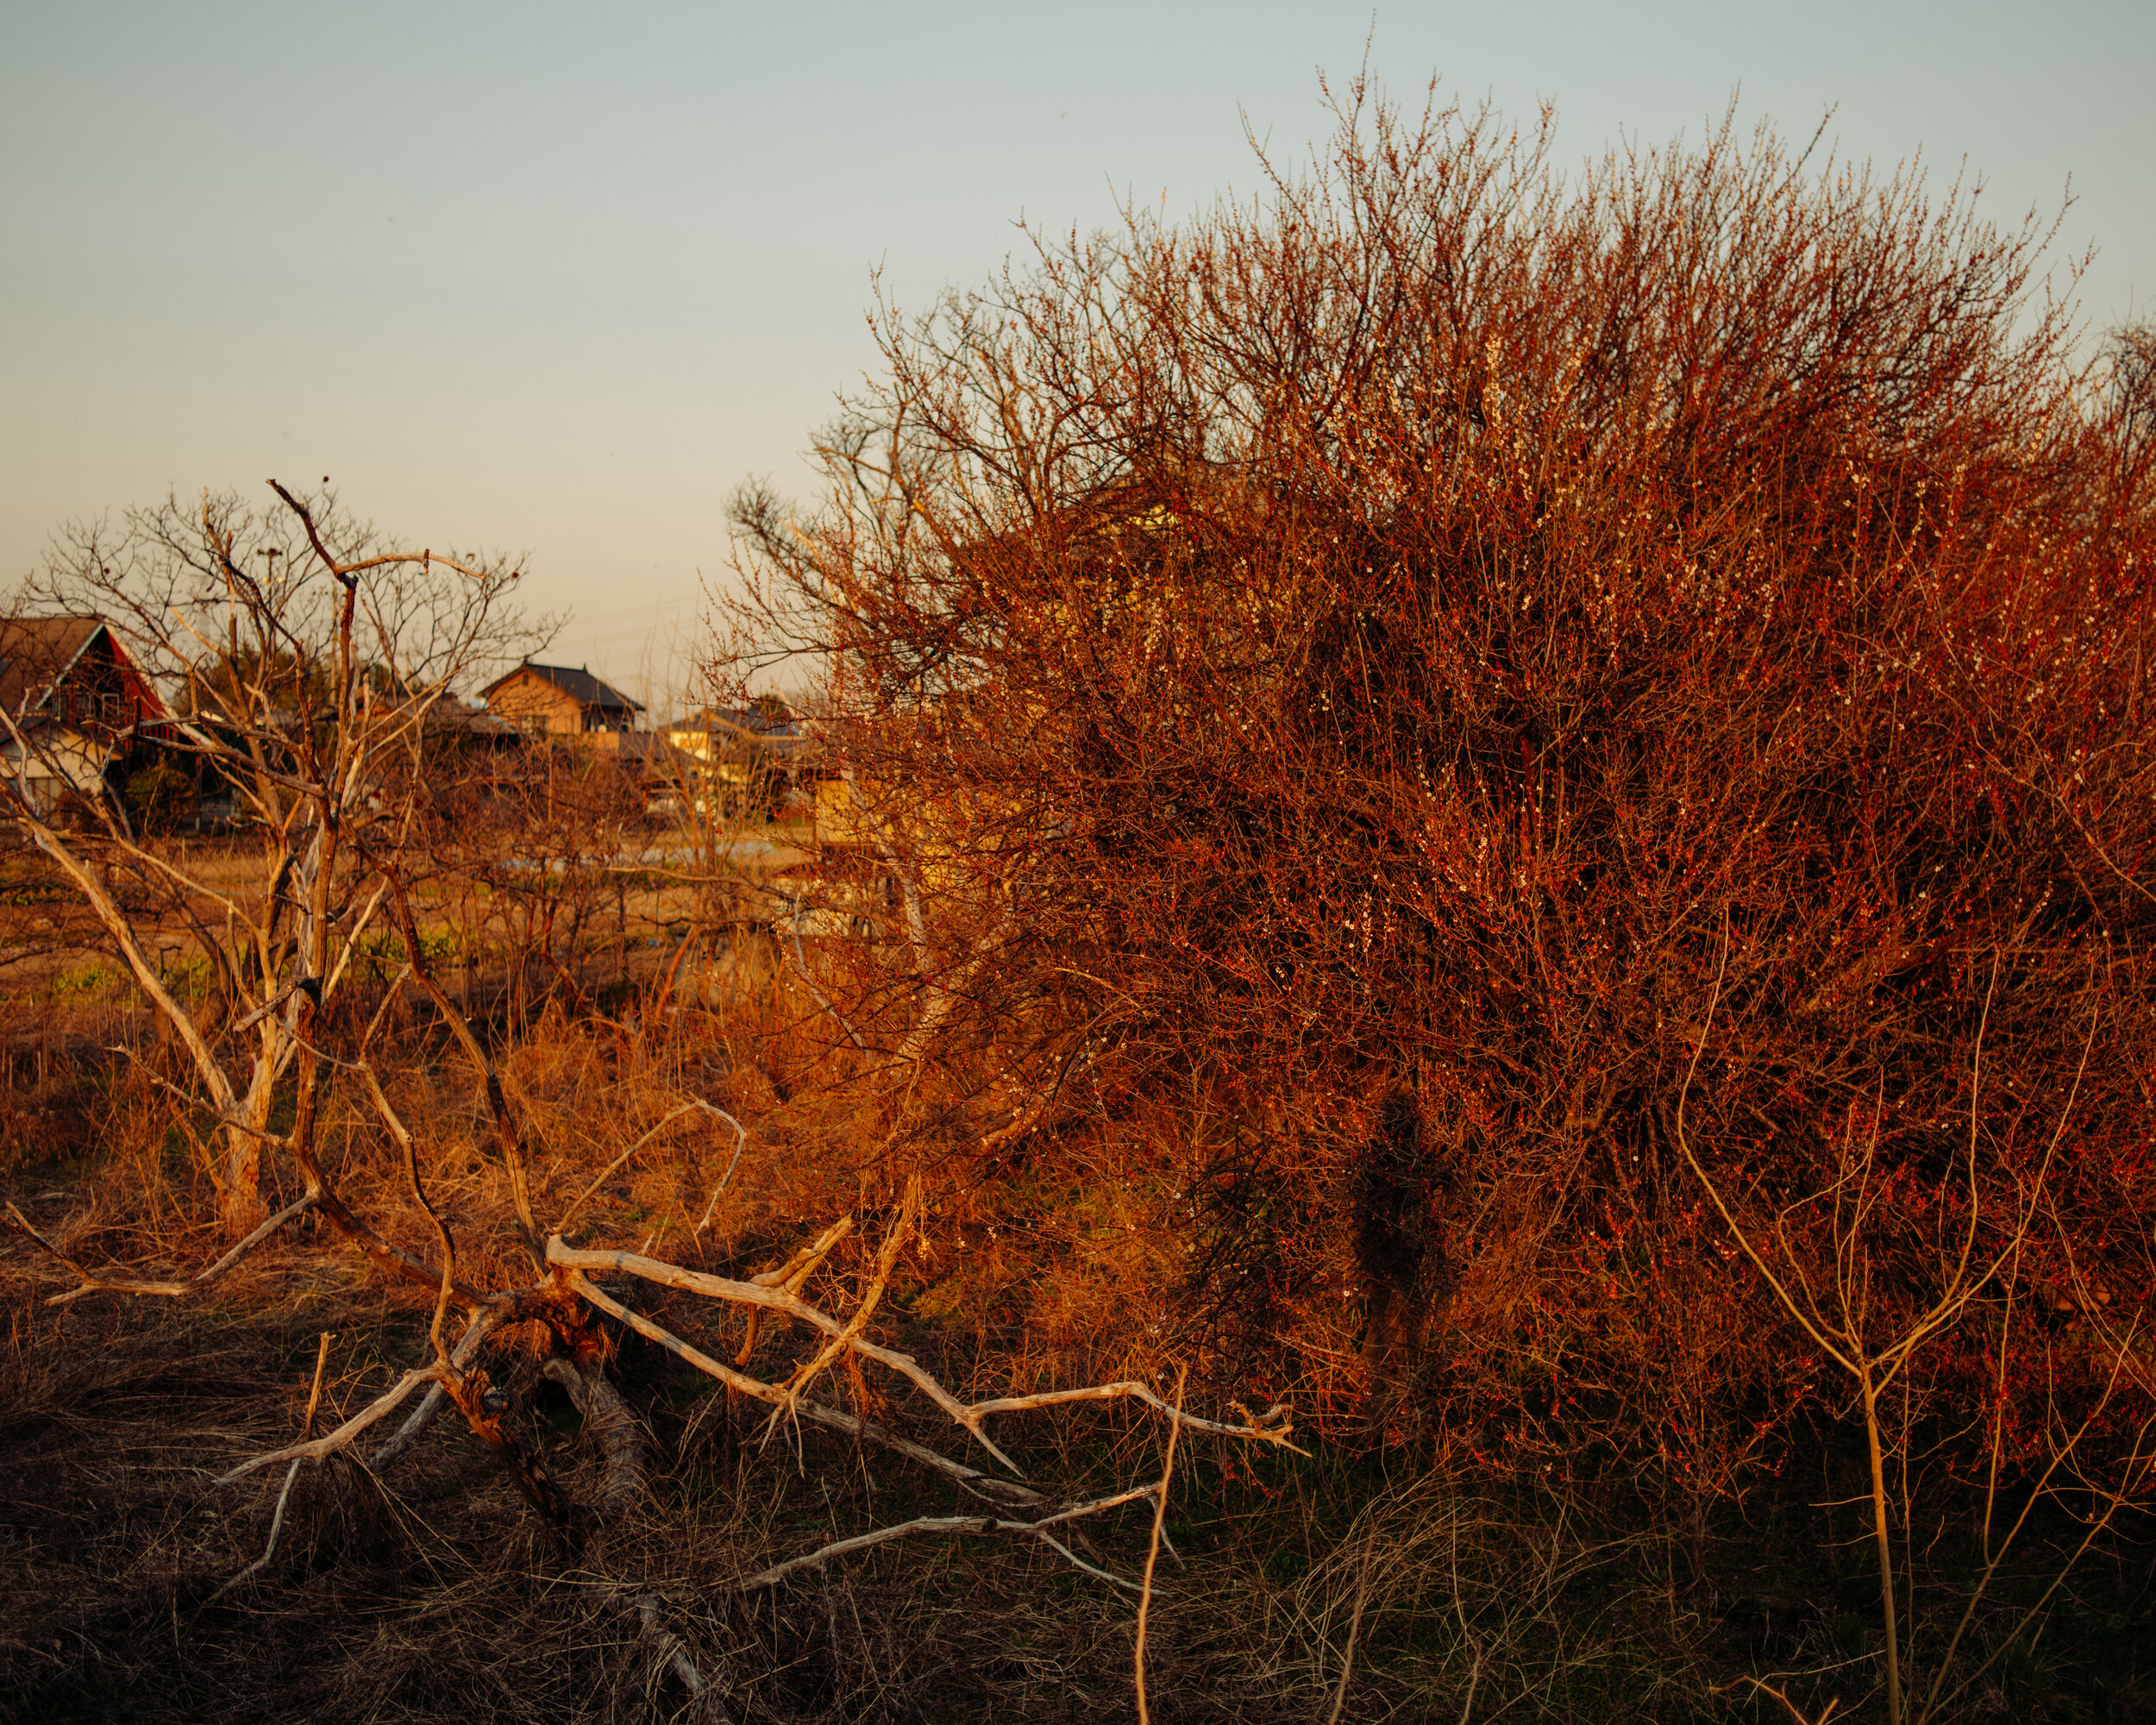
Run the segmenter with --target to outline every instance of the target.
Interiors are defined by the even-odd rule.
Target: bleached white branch
[[[731,1590],[743,1591],[773,1584],[803,1570],[819,1567],[837,1559],[918,1533],[1007,1534],[1040,1538],[1085,1572],[1130,1590],[1138,1591],[1138,1584],[1080,1559],[1061,1542],[1048,1536],[1047,1529],[1160,1494],[1162,1482],[1157,1482],[1076,1505],[1030,1522],[989,1515],[921,1517],[833,1542],[730,1584]]]

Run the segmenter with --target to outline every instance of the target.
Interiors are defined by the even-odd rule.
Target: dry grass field
[[[924,1720],[1130,1716],[1137,1600],[1153,1523],[1144,1499],[1081,1524],[1066,1555],[1026,1538],[929,1529],[744,1591],[737,1582],[829,1540],[976,1507],[944,1477],[860,1439],[781,1421],[617,1324],[610,1365],[652,1458],[634,1502],[599,1527],[550,1524],[453,1412],[379,1473],[361,1443],[299,1470],[279,1510],[280,1468],[219,1483],[235,1462],[333,1427],[424,1358],[430,1299],[306,1217],[199,1299],[93,1295],[53,1306],[76,1277],[19,1227],[0,1236],[8,1344],[0,1368],[0,1716],[34,1720]],[[1301,1380],[1244,1386],[1297,1403],[1299,1452],[1191,1434],[1175,1465],[1148,1616],[1148,1716],[1163,1720],[1771,1718],[1771,1703],[1716,1689],[1744,1673],[1792,1672],[1815,1706],[1869,1634],[1858,1525],[1809,1514],[1818,1483],[1763,1478],[1699,1529],[1664,1521],[1620,1476],[1503,1465],[1459,1428],[1373,1442],[1354,1409],[1355,1318],[1342,1316],[1331,1369],[1313,1346]],[[642,882],[625,942],[601,919],[578,972],[513,1022],[501,966],[473,966],[473,995],[529,1143],[535,1209],[552,1217],[587,1189],[576,1236],[721,1276],[769,1271],[843,1214],[859,1220],[805,1290],[841,1312],[874,1274],[898,1196],[870,1147],[891,1136],[890,1097],[833,1059],[831,1027],[799,976],[730,930],[678,963],[663,931],[689,911],[682,887]],[[872,1328],[968,1398],[1138,1377],[1168,1389],[1181,1346],[1165,1302],[1183,1251],[1166,1193],[1019,1165],[936,1180]],[[4,1189],[28,1224],[77,1264],[185,1276],[222,1249],[212,1193],[159,1087],[157,1034],[67,906],[20,856],[10,881]],[[394,1054],[380,1063],[466,1276],[489,1287],[522,1280],[510,1195],[472,1070],[424,1005],[392,1007]],[[2149,1700],[2147,1559],[2127,1545],[2079,1574],[2089,1611],[1991,1673],[1982,1692],[1989,1716],[2134,1718]],[[1005,1418],[996,1432],[1027,1477],[1071,1502],[1144,1485],[1162,1468],[1163,1427],[1143,1408],[1116,1402]],[[485,1356],[520,1443],[578,1503],[604,1501],[611,1463],[526,1327]],[[350,1088],[337,1090],[323,1132],[339,1191],[392,1245],[423,1256],[434,1239],[374,1112]],[[803,1339],[783,1317],[757,1333],[679,1291],[646,1285],[634,1302],[670,1331],[774,1377]],[[936,1409],[901,1381],[858,1376],[837,1400],[946,1452]],[[747,1151],[715,1204],[737,1140],[714,1119],[668,1113],[688,1096],[723,1107],[747,1129]],[[2039,1586],[2065,1527],[2032,1543],[2015,1595]],[[1192,1380],[1217,1407],[1236,1387],[1201,1359]],[[1928,1558],[1944,1573],[1967,1561],[1951,1541]]]
[[[295,1436],[312,1398],[317,1433],[367,1402],[423,1349],[428,1299],[304,1221],[199,1302],[96,1295],[51,1307],[71,1277],[22,1231],[0,1238],[9,1340],[0,1386],[0,1563],[13,1605],[0,1645],[0,1709],[22,1719],[900,1718],[1115,1716],[1132,1705],[1132,1597],[1031,1542],[930,1533],[748,1594],[728,1584],[822,1540],[962,1508],[944,1481],[810,1426],[768,1432],[756,1410],[627,1334],[613,1365],[658,1456],[649,1491],[616,1525],[573,1540],[532,1512],[489,1451],[448,1420],[379,1477],[348,1450],[299,1475],[272,1563],[249,1574],[278,1509],[276,1471],[219,1485],[220,1470]],[[1264,1452],[1195,1440],[1183,1451],[1150,1624],[1151,1707],[1158,1718],[1378,1716],[1407,1706],[1457,1711],[1477,1684],[1558,1718],[1614,1685],[1661,1708],[1698,1639],[1656,1552],[1596,1543],[1553,1495],[1501,1509],[1420,1453]],[[705,1006],[676,971],[673,1007],[649,1013],[667,969],[649,964],[594,991],[581,1013],[554,1002],[503,1046],[505,1079],[534,1134],[536,1201],[558,1208],[678,1095],[701,1094],[744,1121],[752,1147],[725,1201],[697,1226],[733,1138],[705,1123],[668,1134],[586,1206],[586,1233],[722,1273],[768,1268],[840,1212],[881,1213],[853,1147],[872,1109],[818,1086],[812,1013],[768,978],[719,965]],[[84,947],[53,941],[41,969],[16,971],[6,1189],[28,1221],[76,1263],[185,1275],[219,1249],[213,1205],[147,1076],[144,1018]],[[1153,1374],[1145,1332],[1166,1254],[1144,1195],[1056,1194],[1018,1183],[939,1194],[877,1328],[974,1394]],[[428,1161],[430,1200],[461,1239],[465,1275],[516,1278],[501,1165],[484,1153],[476,1090],[441,1032],[417,1013],[401,1029],[392,1091]],[[1141,1483],[1161,1462],[1158,1422],[1112,1406],[1002,1434],[1029,1475],[1081,1496]],[[577,1498],[599,1494],[606,1464],[527,1346],[494,1361],[529,1446]],[[423,1252],[430,1233],[360,1106],[332,1122],[342,1192],[396,1244]],[[1126,1581],[1144,1567],[1150,1519],[1141,1502],[1093,1524],[1078,1549]],[[647,1311],[732,1352],[743,1339],[661,1293]],[[874,1253],[837,1251],[818,1274],[839,1302]],[[927,1437],[933,1412],[868,1391],[886,1419]],[[709,1688],[698,1702],[672,1664],[680,1648]],[[756,1346],[784,1349],[784,1320]]]

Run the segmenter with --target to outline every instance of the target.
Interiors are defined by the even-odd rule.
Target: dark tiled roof
[[[521,673],[531,672],[569,695],[582,706],[617,712],[642,712],[642,706],[617,691],[583,668],[569,668],[544,665],[527,661],[481,692],[487,698]]]
[[[724,731],[747,734],[773,742],[801,739],[806,735],[799,721],[789,712],[780,718],[754,706],[739,708],[703,709],[666,727],[674,731]]]
[[[471,706],[453,693],[443,690],[426,701],[425,722],[439,731],[482,739],[520,739],[526,734],[518,727],[479,706]]]

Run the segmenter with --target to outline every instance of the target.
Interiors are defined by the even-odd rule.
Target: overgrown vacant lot
[[[304,1223],[203,1300],[47,1299],[72,1278],[19,1232],[0,1245],[9,1336],[0,1402],[5,1708],[22,1719],[699,1717],[671,1653],[692,1658],[712,1717],[784,1719],[1122,1716],[1132,1707],[1133,1595],[1026,1538],[929,1529],[743,1593],[730,1584],[835,1539],[983,1507],[932,1468],[806,1422],[766,1433],[765,1409],[616,1326],[610,1371],[651,1442],[649,1477],[622,1513],[598,1527],[557,1528],[453,1412],[379,1476],[362,1465],[372,1439],[298,1472],[272,1561],[258,1571],[285,1470],[217,1484],[224,1469],[298,1437],[321,1356],[317,1434],[423,1362],[430,1299]],[[1302,1453],[1187,1435],[1175,1465],[1148,1623],[1150,1707],[1162,1719],[1436,1716],[1775,1717],[1750,1698],[1709,1692],[1739,1674],[1812,1670],[1820,1692],[1870,1646],[1878,1595],[1856,1509],[1819,1510],[1862,1458],[1829,1425],[1811,1432],[1811,1458],[1691,1515],[1589,1452],[1523,1466],[1505,1433],[1445,1427],[1377,1442],[1322,1358],[1300,1380],[1233,1384],[1201,1368],[1184,1394],[1210,1412],[1238,1390],[1298,1403]],[[557,1212],[679,1095],[704,1095],[742,1120],[751,1145],[709,1225],[690,1239],[736,1140],[706,1120],[676,1125],[587,1204],[576,1233],[735,1276],[774,1267],[849,1209],[862,1220],[805,1289],[842,1312],[871,1276],[894,1207],[862,1199],[859,1098],[818,1088],[817,1008],[781,985],[761,1005],[676,1012],[628,1031],[649,994],[617,993],[599,1017],[555,1011],[505,1051],[504,1077],[532,1125],[539,1210]],[[940,1188],[899,1264],[872,1330],[968,1396],[1139,1377],[1169,1389],[1181,1339],[1141,1319],[1176,1245],[1159,1191],[1108,1195],[1016,1170]],[[18,1154],[8,1189],[27,1219],[78,1262],[159,1275],[199,1266],[217,1239],[149,1084],[127,1069],[55,1058],[45,1094],[83,1132],[68,1157]],[[2123,1539],[2083,1559],[2043,1634],[1997,1662],[1966,1709],[1975,1716],[2134,1718],[2150,1700],[2151,1573],[2147,1549]],[[399,1112],[427,1145],[429,1195],[464,1242],[461,1274],[518,1279],[501,1165],[484,1151],[484,1106],[447,1035],[417,1012],[400,1028]],[[1005,1418],[996,1433],[1029,1478],[1082,1501],[1158,1477],[1162,1423],[1139,1409],[1084,1406]],[[549,1345],[526,1328],[485,1356],[521,1445],[580,1505],[605,1502],[611,1457],[541,1364]],[[1947,1634],[1978,1569],[1977,1495],[1950,1490],[1912,1563],[1916,1622]],[[342,1189],[394,1243],[423,1251],[431,1235],[366,1111],[335,1120]],[[2036,1601],[2084,1529],[2071,1502],[2040,1508],[1979,1615],[1986,1650]],[[837,1400],[947,1453],[948,1420],[874,1365]],[[1144,1499],[1091,1521],[1071,1553],[1128,1583],[1143,1575],[1152,1518]],[[745,1329],[696,1299],[648,1286],[639,1310],[731,1362]],[[775,1378],[802,1342],[783,1320],[761,1333],[750,1367]]]
[[[625,869],[640,806],[570,751],[518,775],[487,771],[436,698],[505,628],[513,569],[383,539],[317,495],[166,504],[62,542],[50,608],[127,607],[192,716],[171,734],[234,793],[230,852],[180,854],[85,793],[64,822],[18,783],[4,793],[23,856],[9,1145],[7,1697],[27,1716],[872,1718],[2134,1720],[2156,1712],[2156,408],[2134,337],[2093,353],[2041,293],[2040,231],[2000,232],[1956,195],[1730,136],[1557,173],[1541,141],[1482,115],[1388,110],[1353,91],[1327,152],[1250,203],[1062,244],[920,318],[881,318],[881,364],[820,443],[823,499],[736,496],[738,605],[710,674],[737,702],[780,667],[817,667],[820,839],[798,863],[704,839]],[[112,965],[53,954],[71,894]]]
[[[23,1717],[676,1717],[689,1700],[638,1607],[654,1595],[733,1717],[1090,1716],[1131,1704],[1131,1595],[1028,1542],[932,1532],[747,1595],[726,1584],[830,1538],[968,1507],[947,1481],[873,1446],[763,1419],[659,1350],[625,1335],[613,1369],[655,1443],[651,1484],[615,1526],[568,1536],[535,1515],[486,1447],[444,1425],[382,1478],[342,1455],[300,1476],[273,1564],[227,1590],[262,1551],[279,1478],[218,1485],[218,1470],[292,1439],[309,1401],[322,1333],[331,1333],[316,1427],[331,1425],[403,1372],[428,1304],[328,1241],[292,1240],[255,1257],[208,1308],[93,1296],[51,1309],[52,1262],[19,1236],[4,1246],[10,1333],[0,1462],[8,1483],[9,1700]],[[1700,1633],[1676,1609],[1663,1549],[1597,1549],[1554,1495],[1483,1503],[1423,1451],[1382,1458],[1318,1441],[1309,1457],[1193,1439],[1184,1447],[1165,1533],[1173,1550],[1150,1609],[1154,1704],[1163,1717],[1303,1717],[1337,1691],[1357,1621],[1357,1662],[1393,1696],[1463,1697],[1479,1662],[1561,1716],[1585,1695],[1671,1689],[1628,1641],[1644,1630],[1685,1659]],[[648,1113],[691,1070],[751,1126],[746,1172],[687,1260],[745,1273],[785,1258],[858,1193],[832,1134],[856,1124],[831,1098],[780,1102],[786,1037],[772,1021],[680,1018],[657,1039],[555,1015],[506,1063],[517,1101],[537,1122],[546,1196],[575,1191],[602,1167],[615,1122]],[[877,1328],[963,1388],[1021,1390],[1143,1365],[1115,1296],[1151,1251],[1135,1200],[1120,1219],[1025,1184],[946,1197],[922,1225]],[[156,1190],[120,1134],[163,1125],[125,1082],[90,1070],[88,1165],[17,1165],[16,1201],[74,1258],[158,1270],[199,1254],[183,1182]],[[1096,1496],[1157,1472],[1162,1434],[1154,1421],[1080,1408],[1077,1419],[1003,1435],[1029,1476]],[[731,1137],[669,1143],[595,1208],[592,1221],[657,1251],[693,1224]],[[440,1038],[412,1025],[404,1115],[450,1150],[430,1195],[454,1223],[498,1197],[499,1169],[453,1146],[477,1099],[435,1065]],[[527,1348],[495,1358],[529,1450],[580,1501],[603,1496],[607,1461]],[[344,1188],[398,1239],[422,1248],[428,1225],[354,1145]],[[1085,1560],[1129,1579],[1142,1571],[1151,1519],[1141,1502],[1080,1540]],[[935,1410],[868,1392],[881,1418],[933,1441]],[[874,1257],[837,1252],[818,1274],[839,1302]],[[698,1314],[661,1295],[643,1309],[693,1335]],[[761,1046],[765,1062],[719,1070],[705,1050]],[[739,1325],[714,1337],[730,1357]]]

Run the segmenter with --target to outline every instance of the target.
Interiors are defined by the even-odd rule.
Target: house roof
[[[62,616],[0,619],[0,704],[13,714],[39,706],[105,624],[98,616]]]
[[[683,744],[693,753],[737,759],[761,756],[786,762],[808,757],[816,746],[805,721],[787,712],[780,717],[768,710],[752,706],[742,708],[705,708],[665,727],[665,734],[673,738],[703,738],[701,748],[692,743]]]
[[[615,734],[611,745],[617,755],[637,759],[647,764],[664,763],[675,753],[663,736],[646,733],[626,732]]]
[[[527,661],[481,691],[483,697],[491,699],[495,692],[525,673],[534,674],[569,696],[583,706],[624,712],[642,712],[642,705],[618,692],[583,668],[555,667]]]
[[[103,656],[126,676],[124,687],[137,706],[137,717],[161,720],[168,716],[164,703],[135,664],[122,643],[103,618],[92,614],[62,614],[31,617],[0,618],[0,706],[18,718],[34,714],[52,702],[54,693],[102,638]]]
[[[459,733],[471,737],[487,740],[521,739],[525,734],[517,726],[479,706],[471,705],[450,691],[442,690],[427,700],[425,721],[441,731]]]
[[[669,731],[726,731],[746,734],[762,740],[778,743],[804,739],[806,734],[799,720],[789,712],[780,718],[764,709],[753,706],[736,708],[704,708],[665,727]]]

